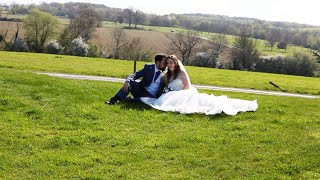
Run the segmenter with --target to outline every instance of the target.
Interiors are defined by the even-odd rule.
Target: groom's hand
[[[125,93],[128,93],[130,89],[130,85],[129,82],[125,82],[123,86],[123,89]]]

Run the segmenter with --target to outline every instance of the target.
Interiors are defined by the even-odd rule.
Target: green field
[[[70,56],[29,53],[21,53],[0,51],[0,67],[33,71],[60,72],[66,73],[94,75],[116,77],[126,78],[129,74],[133,72],[133,61],[103,59],[101,58],[90,58]],[[320,79],[318,78],[296,76],[284,75],[265,73],[261,73],[242,71],[223,70],[219,69],[194,67],[186,67],[190,76],[192,83],[195,84],[219,86],[244,88],[262,90],[269,90],[280,91],[268,83],[271,81],[279,85],[281,89],[287,92],[309,94],[320,95]],[[141,69],[146,62],[137,62],[137,69]]]
[[[219,115],[212,116],[198,115],[185,115],[158,111],[141,104],[133,103],[124,103],[113,106],[104,106],[104,101],[113,95],[122,85],[118,83],[99,82],[78,80],[68,80],[30,73],[23,70],[24,65],[20,63],[20,68],[0,67],[0,179],[224,179],[320,179],[320,113],[319,109],[320,99],[306,99],[208,91],[201,91],[218,95],[225,94],[231,97],[251,100],[258,99],[259,107],[256,112],[241,113],[235,116]],[[118,68],[112,70],[117,74]],[[45,62],[43,70],[47,69]]]

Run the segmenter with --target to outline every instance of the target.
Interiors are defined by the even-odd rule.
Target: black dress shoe
[[[113,105],[117,102],[117,98],[115,97],[112,98],[108,101],[104,102],[106,103],[104,104]]]

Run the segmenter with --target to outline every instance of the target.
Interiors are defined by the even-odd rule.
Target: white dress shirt
[[[154,96],[156,96],[156,95],[159,90],[161,79],[163,76],[162,72],[158,69],[156,65],[154,65],[155,67],[154,75],[152,81],[152,83],[147,87],[145,87],[148,92]],[[161,72],[157,79],[154,82],[154,78],[157,71],[160,71]]]

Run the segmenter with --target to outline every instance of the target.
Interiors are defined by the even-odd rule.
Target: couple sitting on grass
[[[255,111],[258,106],[256,100],[252,101],[228,98],[227,96],[217,96],[198,92],[196,88],[192,87],[190,79],[184,66],[178,58],[174,55],[167,56],[160,54],[155,56],[155,64],[146,64],[143,69],[130,75],[126,80],[123,86],[116,95],[106,102],[106,104],[113,105],[118,101],[122,101],[126,100],[129,93],[133,95],[134,99],[142,102],[156,109],[164,111],[179,112],[184,114],[199,113],[210,115],[219,114],[223,112],[229,115],[235,115],[239,112],[251,111]],[[134,81],[140,78],[143,79],[139,82]]]

